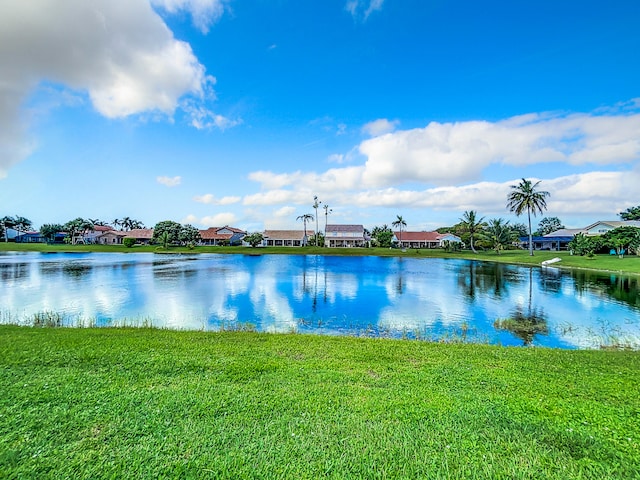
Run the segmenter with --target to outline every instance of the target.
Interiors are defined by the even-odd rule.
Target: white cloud
[[[207,227],[219,227],[227,225],[232,225],[238,221],[236,215],[232,213],[228,212],[224,212],[211,216],[206,216],[200,219],[198,223]]]
[[[164,176],[158,176],[156,179],[158,183],[159,183],[168,187],[174,187],[180,185],[181,181],[181,176],[170,177]]]
[[[152,4],[163,9],[169,13],[174,14],[182,11],[186,11],[191,15],[193,23],[202,33],[207,34],[209,29],[223,14],[225,7],[225,2],[221,0],[151,0]]]
[[[379,119],[365,124],[362,128],[363,133],[373,137],[389,133],[394,131],[399,123],[398,120],[389,121],[388,119]]]
[[[351,14],[354,19],[361,19],[365,22],[371,14],[376,11],[381,11],[384,1],[385,0],[348,0],[345,5],[345,10]]]
[[[20,115],[23,102],[39,83],[45,80],[54,86],[64,86],[76,92],[86,92],[94,108],[104,117],[117,118],[149,112],[172,116],[179,104],[179,99],[187,94],[203,100],[214,78],[207,75],[187,42],[177,40],[147,0],[66,0],[62,2],[51,0],[40,0],[36,3],[19,0],[6,0],[0,4],[0,69],[2,76],[0,87],[0,154],[0,175],[28,155],[33,145],[27,138],[27,122]],[[178,1],[166,0],[160,3],[170,12],[185,8],[197,18],[219,11],[218,1]],[[225,128],[230,125],[225,119],[203,115],[206,121]]]
[[[207,194],[203,195],[194,197],[193,200],[200,203],[216,205],[228,205],[237,203],[241,201],[241,197],[235,196],[226,196],[221,198],[217,198],[212,194]]]
[[[236,126],[243,122],[239,119],[233,120],[224,116],[217,114],[200,103],[189,101],[182,103],[182,107],[190,119],[190,125],[199,130],[215,128],[222,130]]]
[[[295,207],[287,206],[285,206],[275,211],[274,214],[275,217],[290,217],[294,214],[296,210]]]
[[[445,184],[478,180],[485,168],[492,164],[503,164],[521,166],[552,162],[561,162],[577,165],[593,164],[599,165],[629,163],[640,159],[640,114],[618,115],[599,115],[577,114],[564,117],[545,114],[535,114],[508,119],[500,122],[473,121],[456,123],[430,123],[427,127],[390,133],[364,141],[360,145],[360,150],[367,158],[362,180],[366,184],[372,186],[394,185],[417,181],[430,184]]]

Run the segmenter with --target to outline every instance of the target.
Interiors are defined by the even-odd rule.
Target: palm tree
[[[532,212],[534,216],[538,213],[542,213],[547,207],[545,198],[551,194],[546,191],[536,191],[536,187],[542,182],[538,181],[534,184],[529,180],[523,179],[518,185],[511,185],[512,190],[508,196],[507,207],[509,210],[519,216],[526,211],[528,216],[529,248],[529,254],[533,257],[533,244],[532,237],[531,216]]]
[[[514,236],[514,232],[508,221],[505,222],[502,218],[491,219],[486,229],[486,235],[496,253],[499,254],[502,249],[513,241]]]
[[[316,243],[317,246],[317,240],[319,231],[318,224],[318,208],[322,202],[318,200],[318,196],[314,196],[314,202],[313,207],[315,210],[316,231],[315,233]]]
[[[328,214],[332,213],[332,209],[326,204],[325,203],[323,207],[325,211],[325,227],[324,231],[325,243],[325,247],[328,247],[328,243],[326,240],[326,232],[328,220]]]
[[[474,246],[474,235],[481,233],[486,225],[484,221],[484,216],[477,220],[477,212],[473,210],[469,211],[465,211],[461,219],[460,226],[462,230],[470,235],[470,247],[473,253],[477,253]]]
[[[25,217],[20,216],[16,216],[14,219],[14,227],[18,233],[18,235],[21,235],[23,231],[24,232],[28,230],[32,226],[32,222],[28,219]]]
[[[405,228],[407,224],[401,215],[397,215],[397,219],[392,224],[392,226],[400,228],[399,229],[400,233],[399,244],[400,242],[400,247],[402,247],[402,238],[401,240],[402,235],[402,231],[403,225]]]
[[[315,217],[311,214],[304,214],[297,217],[296,220],[301,220],[303,221],[304,229],[303,246],[307,246],[307,234],[306,225],[307,221],[313,221]]]

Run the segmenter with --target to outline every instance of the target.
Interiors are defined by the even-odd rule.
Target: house
[[[459,243],[463,243],[459,236],[449,233],[440,233],[435,231],[429,232],[420,232],[405,231],[401,232],[394,232],[394,236],[398,241],[399,246],[402,248],[411,248],[415,249],[424,248],[437,248],[442,247],[445,241]]]
[[[117,245],[123,243],[123,238],[127,236],[129,232],[111,230],[105,232],[97,238],[98,244],[109,245]]]
[[[542,236],[533,236],[532,241],[534,250],[553,250],[551,251],[567,250],[569,242],[578,234],[582,234],[588,236],[599,236],[617,228],[625,226],[631,226],[640,228],[640,221],[599,221],[583,228],[575,229],[561,229]],[[527,235],[520,238],[519,246],[527,250],[529,246],[529,240]]]
[[[287,246],[298,247],[303,245],[304,235],[304,230],[266,230],[263,232],[264,242],[265,246]]]
[[[246,234],[245,231],[235,228],[227,226],[222,227],[211,227],[205,230],[200,230],[201,239],[200,241],[200,245],[219,245],[223,244],[228,245],[239,245]]]
[[[335,247],[364,247],[368,240],[365,236],[363,225],[341,225],[326,225],[325,233],[325,246],[332,248]]]
[[[613,229],[625,226],[631,226],[640,228],[640,221],[599,221],[595,223],[588,226],[580,231],[585,235],[590,236],[602,235]]]
[[[27,232],[17,236],[13,239],[17,243],[48,243],[48,240],[42,236],[40,232],[35,232]],[[57,232],[54,236],[52,243],[63,243],[67,233],[63,232]]]
[[[133,229],[129,231],[121,232],[126,234],[123,238],[134,238],[138,244],[142,244],[147,245],[151,243],[153,236],[153,229],[148,229],[145,228],[141,229]]]

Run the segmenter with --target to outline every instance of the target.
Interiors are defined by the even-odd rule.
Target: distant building
[[[411,248],[415,249],[426,248],[437,248],[442,247],[445,241],[462,244],[460,237],[450,233],[441,233],[433,231],[431,232],[398,231],[393,233],[398,242],[398,243],[401,248]]]
[[[364,247],[368,240],[365,236],[363,225],[341,225],[331,224],[326,226],[325,245],[331,248],[336,247]]]

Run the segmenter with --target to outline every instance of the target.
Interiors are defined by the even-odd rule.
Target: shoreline
[[[532,257],[528,255],[528,251],[518,250],[505,250],[500,255],[492,251],[483,251],[476,254],[469,252],[446,252],[441,249],[408,249],[404,251],[398,249],[376,248],[341,248],[309,247],[239,247],[199,246],[192,249],[185,247],[171,247],[167,250],[151,245],[139,245],[129,248],[119,245],[115,246],[101,245],[60,245],[0,243],[0,252],[81,253],[122,253],[187,254],[195,255],[204,254],[229,254],[257,256],[268,255],[314,255],[337,256],[368,256],[410,258],[448,258],[526,266],[533,266],[541,268],[555,268],[565,270],[576,270],[597,272],[609,274],[640,276],[640,256],[625,256],[622,260],[616,256],[601,254],[590,258],[571,255],[567,252],[550,251],[539,251]],[[540,263],[558,256],[562,261],[546,267]]]

